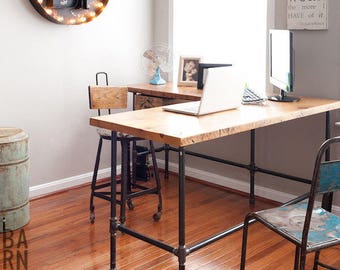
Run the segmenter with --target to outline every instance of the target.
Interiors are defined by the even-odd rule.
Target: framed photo
[[[178,85],[181,86],[197,86],[198,76],[198,67],[201,60],[201,58],[199,57],[189,57],[181,56],[180,59],[179,70]]]
[[[60,9],[65,8],[76,8],[78,6],[80,2],[79,1],[81,0],[46,0],[46,6],[50,8],[56,8]]]

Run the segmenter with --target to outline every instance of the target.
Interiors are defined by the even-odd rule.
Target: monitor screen
[[[270,30],[269,34],[269,38],[270,60],[270,83],[282,90],[286,92],[293,92],[293,73],[294,58],[293,37],[293,33],[287,30]]]

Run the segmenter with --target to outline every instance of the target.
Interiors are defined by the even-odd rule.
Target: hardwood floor
[[[18,241],[20,230],[16,231],[12,239],[14,243],[13,252],[13,268],[5,267],[3,262],[4,254],[4,248],[3,241],[0,242],[0,269],[25,269],[15,267],[16,252],[28,250],[28,269],[64,269],[91,269],[95,270],[104,269],[109,270],[109,203],[99,199],[95,199],[96,211],[96,217],[95,224],[89,224],[89,185],[31,201],[31,221],[24,229],[24,233],[27,240],[27,249],[22,243],[19,248],[15,246]],[[273,203],[257,200],[255,208],[249,206],[247,197],[223,190],[216,189],[191,181],[187,181],[187,243],[193,243],[233,225],[242,222],[244,215],[251,210],[271,207]],[[127,224],[131,227],[171,244],[177,247],[177,179],[172,175],[170,180],[163,182],[163,190],[164,208],[162,217],[159,222],[154,222],[152,216],[156,209],[157,196],[150,195],[134,199],[135,209],[127,212]],[[251,226],[248,246],[247,269],[252,270],[269,269],[292,269],[295,247],[258,223]],[[134,238],[118,233],[118,270],[168,270],[177,269],[177,257]],[[186,270],[208,270],[239,269],[241,242],[241,232],[236,233],[192,254],[187,257]],[[340,247],[330,249],[321,253],[321,259],[340,267]],[[307,269],[311,269],[311,256],[309,256]]]

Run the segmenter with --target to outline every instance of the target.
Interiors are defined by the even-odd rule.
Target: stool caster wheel
[[[158,212],[154,214],[153,217],[154,221],[159,221],[161,218],[161,212]]]
[[[127,202],[127,203],[129,210],[133,210],[135,207],[132,201],[129,199]]]
[[[90,223],[93,224],[94,224],[95,218],[95,216],[93,212],[91,212],[90,215]]]

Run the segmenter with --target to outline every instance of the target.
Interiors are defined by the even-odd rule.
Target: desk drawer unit
[[[179,103],[188,102],[188,100],[181,99],[177,99],[165,98],[151,96],[140,94],[136,94],[135,96],[134,105],[134,109],[137,110],[150,108],[163,106],[173,104]]]

